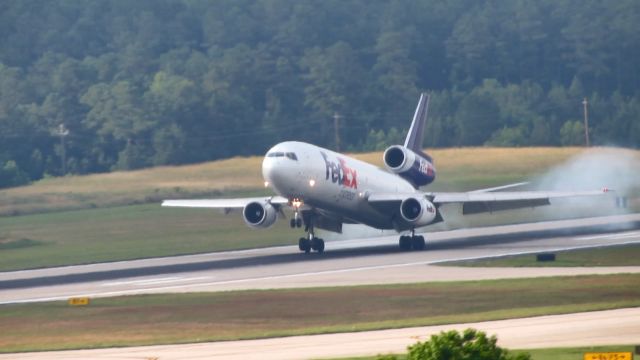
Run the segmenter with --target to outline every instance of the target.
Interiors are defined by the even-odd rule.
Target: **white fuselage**
[[[279,195],[291,199],[297,198],[302,200],[305,205],[320,210],[324,210],[343,217],[345,221],[354,221],[381,229],[393,229],[392,219],[373,209],[366,200],[369,193],[413,193],[418,192],[410,183],[398,176],[365,162],[319,147],[306,143],[293,141],[280,143],[271,148],[263,160],[262,171],[265,182]]]

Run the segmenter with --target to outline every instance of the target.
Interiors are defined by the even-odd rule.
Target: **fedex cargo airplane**
[[[416,234],[416,229],[445,221],[439,209],[444,204],[460,204],[463,215],[493,212],[549,205],[552,198],[603,195],[607,190],[573,192],[515,191],[499,192],[517,184],[462,193],[440,192],[424,192],[419,189],[433,182],[436,176],[436,169],[432,158],[422,150],[423,135],[427,117],[429,98],[428,94],[421,94],[410,129],[403,145],[393,145],[384,152],[383,158],[386,170],[339,153],[303,142],[289,141],[277,144],[267,152],[262,164],[262,172],[265,184],[275,192],[278,196],[226,199],[164,200],[162,206],[176,207],[219,208],[228,212],[235,209],[241,209],[244,220],[248,226],[255,228],[268,228],[280,217],[284,215],[283,208],[289,208],[294,212],[289,224],[293,228],[304,228],[307,236],[299,238],[299,249],[307,253],[312,251],[323,252],[325,247],[324,241],[315,235],[315,228],[341,233],[343,224],[363,224],[377,229],[398,231],[399,235],[399,247],[403,250],[421,250],[425,248],[425,237]]]

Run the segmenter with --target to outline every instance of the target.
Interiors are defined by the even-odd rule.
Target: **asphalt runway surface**
[[[292,246],[148,259],[0,273],[0,304],[66,300],[71,297],[101,297],[153,293],[279,288],[420,282],[546,276],[630,272],[640,272],[637,267],[613,268],[567,268],[473,269],[436,266],[443,262],[530,253],[551,252],[573,249],[640,243],[640,214],[460,230],[426,234],[428,241],[427,251],[403,252],[397,248],[397,236],[331,242],[327,242],[325,254],[304,254],[299,252],[296,246]]]

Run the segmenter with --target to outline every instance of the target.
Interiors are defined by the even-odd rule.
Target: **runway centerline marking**
[[[145,279],[126,281],[120,281],[108,282],[100,284],[100,286],[110,286],[133,285],[151,285],[167,283],[178,282],[184,282],[211,279],[211,276],[201,276],[199,277],[173,277],[150,279]]]

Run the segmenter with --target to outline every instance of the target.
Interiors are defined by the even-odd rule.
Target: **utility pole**
[[[341,117],[336,111],[333,116],[334,122],[334,131],[335,141],[336,151],[340,153],[340,142],[339,125],[339,121]]]
[[[585,137],[585,141],[586,147],[590,147],[589,131],[588,112],[588,101],[586,97],[583,100],[582,104],[583,104],[584,119]]]
[[[65,128],[64,124],[60,124],[55,134],[59,136],[60,138],[61,150],[62,172],[62,176],[66,176],[66,156],[65,141],[65,137],[69,135],[69,129]]]

